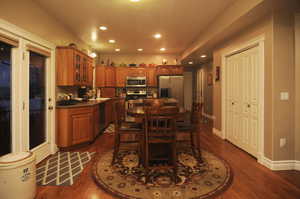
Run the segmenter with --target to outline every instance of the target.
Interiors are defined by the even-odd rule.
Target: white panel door
[[[225,124],[226,130],[226,139],[256,157],[258,152],[259,121],[259,78],[258,70],[259,64],[258,60],[259,56],[259,50],[257,46],[226,58],[226,75],[225,86],[226,108],[225,106],[226,114]]]

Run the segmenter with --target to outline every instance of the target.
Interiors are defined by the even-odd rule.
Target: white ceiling
[[[82,40],[89,45],[103,53],[113,53],[115,48],[120,48],[122,53],[137,53],[137,48],[144,48],[143,53],[162,53],[158,50],[163,47],[167,49],[164,53],[178,54],[184,51],[205,29],[226,7],[236,0],[140,0],[140,2],[130,2],[130,0],[33,0],[37,3],[47,12],[61,22]],[[161,33],[163,37],[158,41],[151,36],[156,33]],[[98,29],[99,25],[104,25],[108,27],[107,31],[103,32]],[[91,36],[94,31],[97,36],[97,41],[92,41]],[[106,42],[110,39],[114,39],[117,41],[114,45]]]

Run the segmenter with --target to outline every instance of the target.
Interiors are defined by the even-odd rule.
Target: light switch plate
[[[280,99],[283,100],[288,100],[289,98],[289,93],[287,92],[281,92],[280,95]]]

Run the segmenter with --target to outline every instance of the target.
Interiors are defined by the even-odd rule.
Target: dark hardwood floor
[[[300,199],[300,171],[272,171],[265,167],[257,163],[256,159],[236,147],[230,143],[219,138],[212,134],[211,125],[209,122],[204,124],[199,124],[200,141],[202,148],[211,152],[226,160],[231,166],[234,172],[234,179],[230,188],[223,194],[217,197],[217,199]],[[38,191],[36,199],[111,199],[115,197],[108,195],[94,183],[92,176],[91,169],[93,162],[93,160],[83,171],[80,178],[75,182],[73,186],[46,186],[38,187]],[[97,138],[97,140],[92,144],[88,146],[78,148],[76,151],[96,151],[100,155],[107,151],[112,149],[113,145],[113,134],[104,134]]]

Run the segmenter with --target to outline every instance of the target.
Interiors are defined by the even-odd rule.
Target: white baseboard
[[[223,139],[225,139],[223,136],[222,131],[219,130],[215,128],[213,128],[213,133],[219,137]]]
[[[264,157],[258,162],[260,163],[268,168],[272,170],[296,170],[300,171],[300,161],[292,160],[291,160],[273,161],[265,157]]]
[[[296,160],[294,164],[294,169],[298,171],[300,171],[300,161]]]
[[[207,118],[213,120],[215,120],[215,116],[207,114],[204,112],[202,112],[202,115]]]

